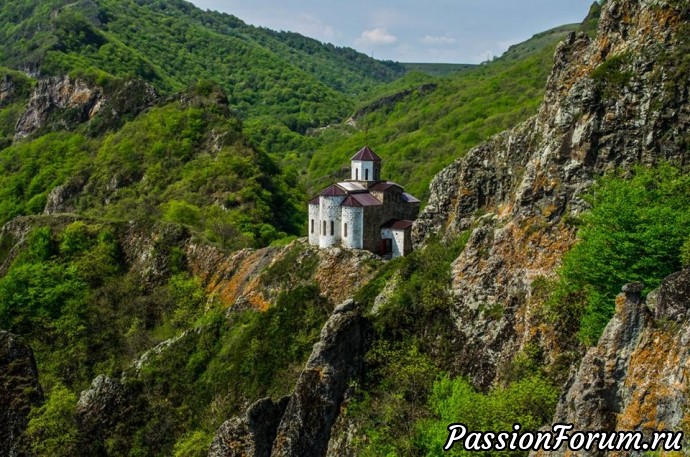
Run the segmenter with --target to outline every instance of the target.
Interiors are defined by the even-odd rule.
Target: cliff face
[[[222,425],[210,448],[209,457],[223,457],[246,456],[250,457],[309,456],[325,455],[331,435],[331,430],[338,416],[340,407],[350,382],[358,378],[363,368],[363,360],[371,335],[371,324],[362,317],[354,301],[350,300],[338,306],[324,326],[320,336],[304,369],[301,373],[292,394],[275,403],[268,399],[259,400],[248,409],[245,417],[231,419]]]
[[[568,331],[542,326],[534,316],[537,303],[531,296],[531,283],[536,277],[552,275],[562,256],[575,241],[576,230],[567,221],[587,208],[582,198],[596,177],[612,169],[667,160],[682,164],[687,162],[688,138],[686,132],[690,122],[687,73],[681,71],[688,38],[688,10],[678,2],[613,0],[604,5],[596,40],[582,33],[570,35],[555,51],[553,71],[548,81],[544,102],[534,118],[478,147],[441,172],[432,183],[429,203],[413,227],[417,245],[439,231],[449,237],[466,230],[473,230],[466,249],[453,264],[454,319],[462,342],[457,355],[459,371],[468,374],[479,385],[487,386],[497,377],[497,369],[530,341],[540,344],[551,364],[569,351],[577,351],[577,345]],[[502,318],[486,316],[483,309],[501,306]]]
[[[68,77],[63,78],[53,78],[40,81],[30,99],[26,110],[16,125],[16,138],[23,138],[46,126],[50,117],[58,112],[68,114],[59,123],[60,128],[69,129],[74,125],[93,118],[100,110],[103,97],[101,90],[90,87],[83,81],[73,81]]]
[[[575,430],[641,430],[644,434],[656,430],[686,430],[688,418],[683,411],[687,404],[687,380],[690,373],[690,326],[687,320],[690,303],[690,270],[685,270],[667,277],[659,289],[651,293],[646,300],[641,297],[642,284],[636,283],[626,285],[616,301],[616,312],[596,346],[589,349],[576,373],[571,379],[559,402],[553,422],[573,424]],[[605,455],[601,452],[577,453],[577,455]],[[563,450],[557,455],[576,455]]]
[[[80,124],[94,120],[98,115],[98,122],[92,127],[97,131],[117,126],[152,105],[158,98],[155,89],[146,82],[139,80],[115,80],[105,89],[96,84],[82,79],[65,76],[39,80],[33,89],[24,111],[17,122],[14,137],[17,141],[34,134],[58,130],[73,130]],[[18,90],[9,77],[5,77],[0,83],[0,107],[3,99],[9,99]]]
[[[228,306],[233,305],[243,308],[266,310],[275,300],[281,291],[289,290],[305,279],[312,279],[318,283],[323,296],[333,303],[339,303],[345,300],[372,278],[379,263],[376,256],[366,251],[353,251],[336,248],[323,250],[309,246],[305,240],[298,240],[286,248],[267,248],[256,250],[242,250],[229,256],[214,247],[192,243],[185,246],[191,272],[201,278],[210,294]],[[293,270],[293,272],[270,270],[271,265],[277,264]],[[309,272],[309,277],[303,277],[306,273],[295,273],[298,271]]]

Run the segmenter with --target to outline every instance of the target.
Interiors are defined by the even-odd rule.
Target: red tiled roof
[[[372,195],[368,193],[363,193],[351,194],[342,202],[341,206],[360,207],[372,206],[381,205],[382,203]]]
[[[413,225],[413,221],[407,220],[391,220],[381,226],[381,228],[388,228],[392,230],[404,230],[412,226]]]
[[[310,200],[308,204],[311,205],[319,205],[320,203],[320,196],[316,196],[316,197]]]
[[[372,161],[379,162],[381,161],[381,158],[374,153],[368,146],[366,146],[349,159],[351,160]]]
[[[347,192],[335,184],[333,184],[327,188],[322,191],[320,195],[323,196],[343,196],[347,195]]]

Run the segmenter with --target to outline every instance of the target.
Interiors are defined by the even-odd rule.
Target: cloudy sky
[[[593,0],[471,0],[359,0],[339,1],[317,0],[192,0],[198,7],[230,13],[251,24],[278,30],[293,31],[340,46],[348,46],[380,59],[389,59],[404,62],[429,62],[478,63],[505,51],[509,45],[523,41],[534,34],[562,24],[580,22],[585,16]]]

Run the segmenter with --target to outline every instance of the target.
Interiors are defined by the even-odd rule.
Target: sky
[[[414,62],[478,63],[500,55],[511,45],[524,41],[535,34],[563,24],[580,22],[584,19],[593,0],[396,0],[357,0],[339,1],[315,0],[191,0],[200,8],[220,11],[235,15],[247,23],[276,30],[293,31],[334,45],[351,47],[378,59]]]

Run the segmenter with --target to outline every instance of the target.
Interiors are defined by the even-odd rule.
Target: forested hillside
[[[17,125],[25,128],[21,133],[29,136],[0,151],[0,221],[4,223],[19,215],[69,213],[112,220],[163,220],[188,225],[201,233],[209,240],[233,248],[264,245],[301,230],[301,194],[296,183],[283,176],[277,165],[264,153],[252,148],[243,134],[241,121],[230,112],[226,95],[214,84],[199,84],[174,97],[158,99],[149,86],[137,86],[122,80],[111,82],[115,86],[103,91],[80,86],[69,79],[57,79],[38,85],[39,101],[25,112]],[[15,117],[26,86],[33,83],[13,73],[6,80],[7,105],[0,110],[6,117]],[[147,110],[122,125],[123,119],[110,111],[130,103],[138,103]],[[79,122],[84,109],[93,116],[87,122]],[[10,92],[20,101],[11,103]],[[67,95],[69,100],[51,99]],[[60,107],[62,101],[69,106]]]
[[[358,145],[369,144],[384,158],[382,175],[406,186],[412,193],[422,198],[428,197],[429,182],[436,173],[477,144],[495,134],[519,123],[534,114],[541,101],[553,54],[556,44],[579,25],[571,25],[545,32],[510,50],[503,57],[447,78],[433,78],[417,73],[412,73],[390,85],[381,88],[377,98],[362,101],[349,122],[323,130],[317,138],[319,142],[309,162],[307,182],[312,190],[343,175],[341,168]]]
[[[382,175],[405,186],[413,193],[426,201],[430,179],[443,168],[475,146],[495,134],[518,124],[533,115],[541,102],[557,44],[571,32],[580,31],[594,36],[602,5],[594,1],[582,23],[565,25],[536,34],[524,42],[512,46],[500,57],[477,66],[473,66],[445,77],[434,77],[418,72],[412,72],[392,83],[379,87],[362,98],[352,116],[344,122],[319,131],[314,140],[306,144],[285,142],[291,150],[293,161],[300,157],[297,147],[310,151],[306,184],[311,193],[338,177],[345,177],[348,171],[344,169],[351,152],[363,144],[370,144],[384,159]],[[269,143],[273,137],[264,135],[264,148],[279,149]]]
[[[247,25],[234,16],[213,12],[205,12],[184,1],[83,0],[76,2],[64,0],[10,0],[0,5],[0,39],[5,44],[0,52],[0,62],[8,67],[46,75],[86,75],[102,83],[110,76],[144,78],[164,94],[179,91],[201,79],[211,79],[218,82],[228,94],[231,106],[243,116],[267,114],[292,130],[303,132],[306,128],[325,124],[344,117],[352,108],[352,96],[366,92],[379,83],[392,80],[404,72],[403,66],[390,62],[379,62],[353,50],[326,45],[294,33],[276,32]]]
[[[0,64],[34,74],[81,77],[101,86],[111,85],[114,78],[143,78],[163,94],[176,92],[201,80],[215,81],[226,91],[230,108],[245,121],[244,131],[253,144],[271,155],[282,165],[300,177],[311,192],[336,174],[350,153],[366,142],[384,154],[387,175],[424,197],[430,178],[451,160],[485,138],[530,116],[539,104],[554,44],[578,26],[566,26],[536,35],[525,43],[514,47],[501,59],[442,78],[412,73],[388,87],[387,83],[405,74],[405,67],[391,62],[379,62],[353,50],[320,43],[297,34],[253,27],[230,15],[200,10],[187,2],[82,1],[74,3],[56,0],[48,2],[9,1],[0,6],[0,38],[9,45],[0,50]],[[351,115],[354,122],[344,123]]]
[[[202,11],[183,1],[125,0],[9,1],[0,9],[0,151],[0,431],[0,454],[35,456],[339,456],[497,455],[443,448],[449,423],[463,421],[473,430],[508,430],[518,421],[526,431],[568,420],[582,429],[630,430],[689,429],[688,268],[690,264],[689,94],[690,18],[686,0],[612,0],[593,4],[583,23],[556,27],[510,48],[503,56],[476,66],[405,65],[383,62],[295,34],[251,27],[231,15]],[[345,175],[348,158],[365,143],[384,158],[383,174],[425,200],[413,228],[415,251],[389,261],[367,251],[309,246],[304,239],[306,199],[323,185]]]

